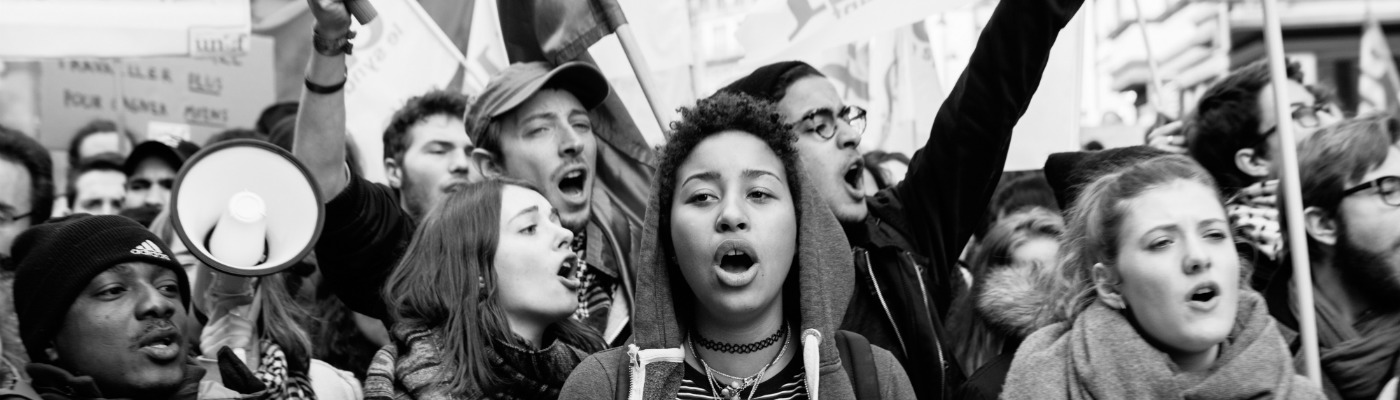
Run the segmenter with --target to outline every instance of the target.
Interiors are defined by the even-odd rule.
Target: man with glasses
[[[742,93],[775,103],[785,123],[790,123],[807,176],[841,222],[855,254],[856,290],[844,313],[841,329],[858,333],[899,357],[920,399],[951,398],[964,379],[942,327],[956,290],[964,290],[956,259],[981,221],[1005,164],[1013,128],[1027,108],[1044,71],[1051,47],[1062,29],[1082,4],[1082,0],[1001,1],[985,27],[968,65],[938,111],[926,146],[914,155],[902,182],[867,198],[861,189],[865,166],[858,148],[865,125],[865,110],[844,102],[831,82],[813,67],[801,62],[783,62],[764,66],[724,88],[720,92]]]
[[[171,136],[156,140],[149,140],[138,145],[126,159],[123,168],[127,176],[125,198],[121,215],[129,217],[148,226],[152,220],[169,202],[174,182],[180,169],[185,161],[199,150],[198,145]]]
[[[1186,142],[1188,153],[1210,172],[1225,195],[1232,226],[1243,240],[1237,246],[1242,256],[1250,260],[1255,267],[1252,285],[1257,289],[1265,287],[1280,265],[1278,256],[1284,247],[1279,223],[1276,192],[1280,167],[1274,160],[1281,152],[1281,145],[1277,131],[1280,120],[1275,114],[1273,86],[1267,60],[1259,60],[1234,71],[1208,89],[1199,100],[1193,113],[1186,118]],[[1292,112],[1284,122],[1292,123],[1297,138],[1301,139],[1320,127],[1338,120],[1330,102],[1302,83],[1301,71],[1297,64],[1289,64],[1287,70],[1288,80],[1285,88]]]
[[[40,143],[20,132],[0,125],[0,350],[0,389],[7,389],[29,361],[18,331],[18,323],[12,301],[14,274],[11,256],[12,244],[21,232],[48,219],[54,200],[52,173],[52,162],[48,152]]]
[[[1374,115],[1329,125],[1299,143],[1299,166],[1313,287],[1300,289],[1289,278],[1291,270],[1283,268],[1265,292],[1269,310],[1284,330],[1291,349],[1301,348],[1296,334],[1298,319],[1293,300],[1296,290],[1313,290],[1324,385],[1328,398],[1376,399],[1384,386],[1396,382],[1397,365],[1400,361],[1400,302],[1395,299],[1400,290],[1400,148],[1395,144],[1400,137],[1400,123],[1389,115]]]

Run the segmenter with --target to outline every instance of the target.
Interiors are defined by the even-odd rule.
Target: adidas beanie
[[[143,262],[175,270],[182,304],[187,310],[191,296],[189,281],[182,267],[173,257],[173,253],[156,235],[129,218],[117,216],[97,216],[79,214],[51,220],[26,230],[15,240],[12,250],[12,260],[17,269],[14,284],[14,300],[21,338],[32,361],[48,362],[45,350],[60,326],[73,302],[94,277],[116,265],[129,262]]]

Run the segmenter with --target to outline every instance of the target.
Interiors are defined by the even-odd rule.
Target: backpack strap
[[[852,383],[857,399],[864,400],[875,400],[881,398],[881,394],[878,369],[874,359],[870,344],[864,336],[850,331],[838,330],[836,336],[836,345],[843,367]]]

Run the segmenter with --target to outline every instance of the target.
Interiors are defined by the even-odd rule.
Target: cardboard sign
[[[250,1],[244,0],[0,0],[0,53],[0,57],[15,58],[175,56],[199,56],[240,54],[248,51],[251,41],[250,28],[251,22]]]
[[[253,37],[251,51],[245,55],[204,58],[59,59],[43,61],[40,83],[40,115],[43,121],[37,137],[48,148],[66,148],[72,135],[91,120],[100,118],[112,120],[136,133],[138,139],[173,135],[200,143],[216,133],[232,128],[252,128],[261,111],[274,102],[273,41],[265,37]]]

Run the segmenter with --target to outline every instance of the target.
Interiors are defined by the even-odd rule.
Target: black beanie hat
[[[94,216],[87,214],[75,214],[32,227],[18,236],[13,245],[12,257],[17,269],[14,285],[14,299],[21,338],[32,360],[46,362],[46,342],[54,336],[74,300],[93,278],[112,267],[127,262],[145,262],[175,271],[182,304],[187,310],[190,299],[190,284],[182,267],[173,257],[173,252],[156,235],[130,219],[118,216]]]
[[[802,61],[786,61],[769,64],[759,68],[747,75],[720,89],[717,93],[735,93],[748,95],[755,98],[771,102],[776,102],[780,100],[773,95],[778,92],[779,86],[792,83],[790,82],[782,82],[780,78],[792,70],[799,68],[809,69],[812,76],[822,76],[819,71]]]
[[[1170,153],[1150,146],[1140,145],[1096,151],[1085,151],[1054,153],[1048,157],[1044,169],[1045,175],[1062,210],[1068,210],[1084,186],[1092,182],[1101,176],[1115,171],[1128,165],[1135,164],[1160,156],[1169,155]]]

